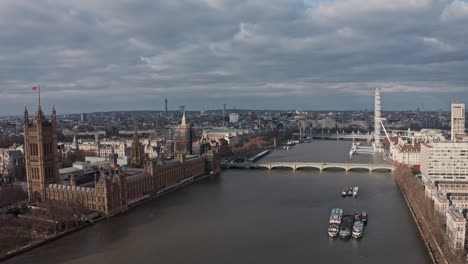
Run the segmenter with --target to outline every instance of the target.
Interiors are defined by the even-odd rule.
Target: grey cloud
[[[468,3],[460,0],[371,0],[308,1],[290,0],[186,0],[173,1],[133,0],[114,1],[110,0],[36,1],[19,0],[0,3],[0,115],[20,113],[23,104],[34,104],[35,96],[30,87],[41,83],[44,104],[55,103],[61,112],[72,112],[125,109],[162,109],[162,98],[167,97],[175,110],[176,104],[184,104],[193,109],[200,109],[210,105],[218,107],[222,102],[250,107],[245,103],[252,102],[256,107],[293,109],[300,103],[303,109],[353,108],[362,105],[363,100],[372,105],[372,90],[376,87],[383,87],[389,98],[399,98],[391,94],[423,94],[421,101],[433,100],[432,105],[439,107],[440,101],[447,102],[457,93],[466,98],[468,78],[465,72],[468,65]],[[404,106],[402,101],[384,101],[384,109]]]

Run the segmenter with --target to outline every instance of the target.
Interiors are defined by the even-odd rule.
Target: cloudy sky
[[[168,97],[170,109],[176,109],[179,104],[194,110],[219,109],[224,102],[230,107],[255,109],[356,110],[373,108],[373,90],[377,87],[383,88],[383,110],[420,108],[424,110],[449,109],[450,102],[456,100],[468,103],[468,2],[460,0],[189,0],[0,0],[0,115],[21,113],[25,104],[34,108],[38,95],[30,88],[40,83],[43,104],[47,106],[55,104],[59,113],[123,110],[162,110],[164,97]]]

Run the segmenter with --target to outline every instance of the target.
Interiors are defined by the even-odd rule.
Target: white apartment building
[[[431,143],[421,143],[421,153],[420,157],[421,161],[421,168],[422,178],[425,183],[431,182],[434,183],[441,181],[468,181],[468,142],[433,142]]]
[[[467,222],[465,217],[461,210],[462,209],[452,208],[446,211],[446,232],[448,236],[448,241],[451,247],[455,249],[464,249],[466,245],[466,226]]]
[[[461,138],[466,135],[465,134],[465,104],[461,103],[452,103],[451,108],[451,141],[456,141],[458,137],[459,138]]]

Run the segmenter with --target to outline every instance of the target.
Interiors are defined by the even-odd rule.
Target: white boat
[[[367,212],[363,211],[361,214],[361,218],[364,224],[366,224],[368,219],[368,215]]]
[[[343,210],[339,208],[336,208],[332,210],[330,217],[329,223],[332,224],[340,224],[341,222],[342,217],[343,213]]]
[[[336,224],[332,223],[334,224],[330,224],[328,228],[328,233],[330,237],[336,237],[338,235],[339,231],[339,224]]]
[[[348,191],[347,187],[345,187],[342,192],[342,197],[348,196],[347,195],[347,191]]]
[[[357,197],[359,192],[359,188],[358,187],[354,187],[353,190],[353,197]]]
[[[352,158],[353,155],[356,154],[357,149],[357,145],[353,143],[349,153],[349,156]]]
[[[352,236],[355,238],[361,238],[363,235],[364,223],[361,221],[355,221],[353,225]]]

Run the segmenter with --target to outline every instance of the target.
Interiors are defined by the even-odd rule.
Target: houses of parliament
[[[181,124],[177,127],[175,133],[176,137],[188,137],[186,138],[179,138],[174,160],[166,161],[146,158],[137,133],[134,134],[131,157],[131,166],[121,167],[117,165],[117,156],[113,152],[110,156],[110,167],[105,169],[101,167],[95,175],[93,181],[83,186],[78,186],[73,179],[66,183],[61,181],[59,174],[59,168],[57,144],[57,118],[54,106],[50,120],[45,117],[40,105],[36,114],[31,122],[26,107],[24,114],[24,141],[28,196],[30,201],[37,203],[52,201],[67,206],[79,205],[88,210],[97,211],[106,216],[111,216],[126,211],[130,205],[161,190],[186,179],[195,178],[210,174],[215,175],[220,173],[221,169],[219,155],[211,151],[199,156],[189,156],[191,147],[190,132],[190,127],[186,122],[184,113]]]

